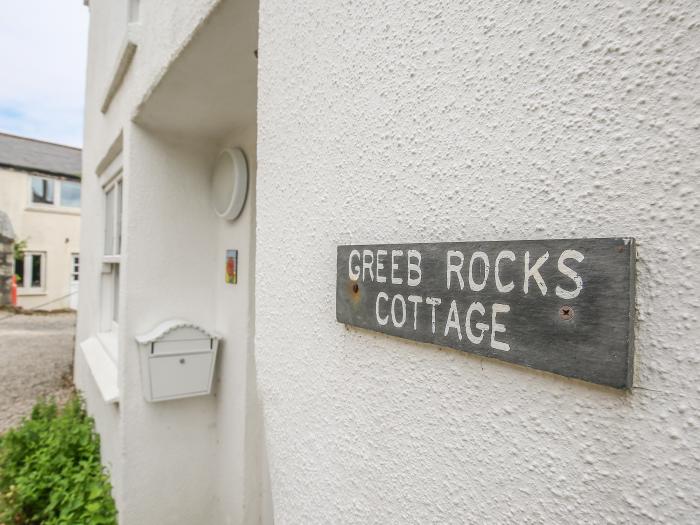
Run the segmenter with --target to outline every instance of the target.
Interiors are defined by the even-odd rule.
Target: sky
[[[82,0],[0,0],[0,131],[74,146],[82,146],[83,111],[87,44],[88,16],[89,12]]]

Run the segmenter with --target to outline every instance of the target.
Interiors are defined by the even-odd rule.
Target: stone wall
[[[11,287],[13,271],[13,240],[0,235],[0,306],[3,306],[11,304]]]
[[[14,271],[13,244],[15,237],[15,233],[13,229],[12,224],[8,216],[4,211],[0,210],[0,306],[11,304],[11,281]]]

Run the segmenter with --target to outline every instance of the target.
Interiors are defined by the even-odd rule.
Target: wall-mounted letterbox
[[[194,324],[183,320],[170,320],[162,323],[148,333],[135,337],[139,345],[142,386],[144,396],[147,401],[154,402],[210,394],[220,336]]]

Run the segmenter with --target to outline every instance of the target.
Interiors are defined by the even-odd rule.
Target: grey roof
[[[0,237],[4,237],[11,240],[15,239],[15,234],[10,220],[6,213],[0,210]]]
[[[0,132],[0,166],[52,174],[80,177],[81,171],[81,149],[8,134]]]

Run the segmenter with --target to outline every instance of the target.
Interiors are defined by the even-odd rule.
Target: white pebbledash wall
[[[266,522],[262,469],[262,428],[257,405],[253,348],[252,292],[254,285],[256,136],[254,54],[257,32],[257,5],[233,0],[201,0],[175,3],[141,2],[137,23],[127,24],[127,1],[91,0],[84,156],[83,211],[82,240],[84,252],[74,380],[85,397],[101,437],[102,459],[109,469],[121,525],[182,524],[233,524]],[[136,336],[171,318],[184,318],[223,335],[213,395],[158,403],[148,403],[143,399]],[[96,173],[120,143],[124,177],[124,204],[118,344],[118,403],[105,403],[79,344],[99,331],[100,320],[104,193]],[[209,179],[218,152],[225,147],[241,147],[247,156],[250,173],[248,202],[235,224],[220,220],[214,215]],[[223,81],[203,73],[224,61],[228,76],[245,77],[252,67],[252,91],[218,90],[219,98],[213,98],[211,90]],[[101,111],[109,85],[114,81],[118,57],[127,39],[138,45],[132,61],[105,113]],[[239,249],[239,285],[224,283],[225,250]],[[248,31],[225,31],[215,21],[219,18],[245,25]],[[239,50],[227,40],[230,34],[245,34],[245,48]],[[250,107],[249,115],[233,118],[231,108]],[[230,60],[230,50],[239,51],[246,60]],[[205,91],[210,97],[190,96],[190,89]],[[211,115],[222,115],[213,129]]]
[[[655,2],[503,2],[428,0],[324,3],[296,0],[263,0],[260,11],[258,134],[257,247],[255,306],[258,379],[263,405],[272,497],[276,523],[694,523],[700,514],[700,340],[697,260],[700,255],[700,10],[695,0]],[[634,235],[638,242],[635,389],[622,392],[453,351],[344,327],[335,321],[336,245],[348,243],[427,242]]]

